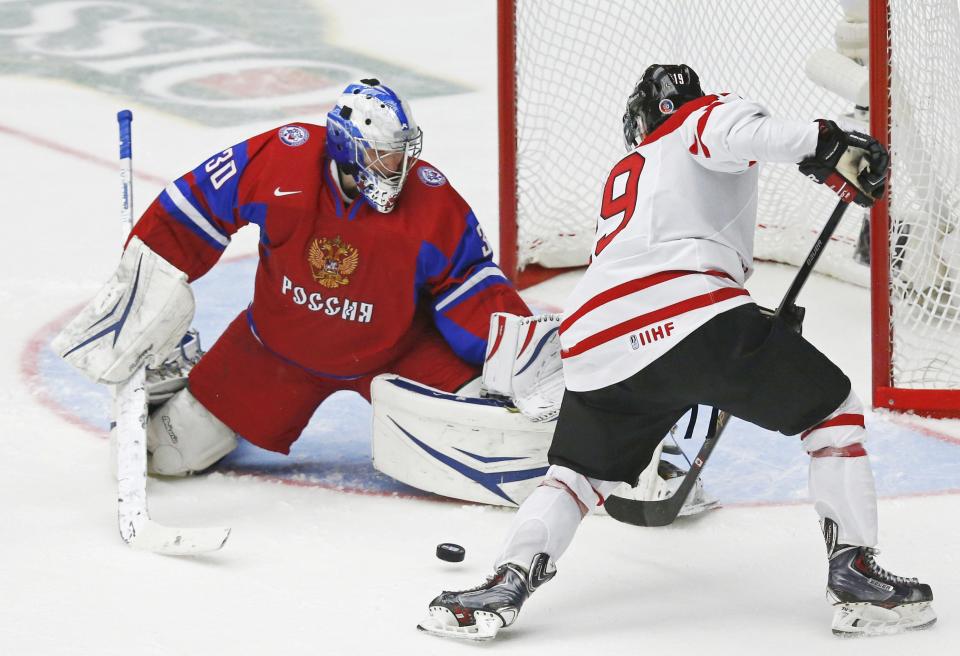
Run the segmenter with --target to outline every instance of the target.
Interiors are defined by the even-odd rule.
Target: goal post
[[[960,189],[960,150],[955,139],[960,138],[960,119],[955,112],[960,96],[954,73],[960,65],[960,17],[956,0],[870,0],[870,132],[891,151],[891,176],[889,193],[871,209],[871,298],[873,407],[937,417],[960,417]]]
[[[828,117],[851,129],[868,129],[891,149],[892,170],[889,197],[870,212],[851,209],[818,265],[818,271],[872,289],[873,406],[940,416],[960,416],[960,193],[952,187],[960,185],[960,121],[951,110],[960,104],[960,91],[952,76],[960,68],[958,0],[858,0],[813,0],[673,0],[498,0],[500,148],[501,268],[522,287],[544,278],[549,272],[587,265],[603,178],[623,152],[620,121],[625,100],[639,76],[649,63],[687,63],[699,72],[705,92],[735,92],[765,104],[774,116],[804,120]],[[808,181],[792,165],[766,164],[761,168],[755,258],[798,265],[835,200],[829,191]]]

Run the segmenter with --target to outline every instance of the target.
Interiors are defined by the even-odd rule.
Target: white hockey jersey
[[[685,104],[613,168],[605,184],[591,264],[569,297],[560,331],[565,385],[573,391],[594,390],[622,381],[650,364],[711,318],[738,305],[754,302],[742,285],[752,272],[757,199],[758,162],[797,162],[815,152],[818,132],[816,123],[773,119],[763,106],[734,95],[708,95]]]

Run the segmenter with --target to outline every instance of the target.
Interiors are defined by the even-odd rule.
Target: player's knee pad
[[[862,403],[852,389],[844,402],[826,418],[801,434],[802,446],[807,453],[816,456],[847,456],[864,455],[862,444],[866,438],[866,432],[864,426],[864,412]]]
[[[541,485],[562,488],[575,498],[584,513],[589,512],[602,504],[612,491],[621,485],[620,481],[615,482],[605,481],[587,477],[564,466],[552,465],[548,470]]]
[[[205,408],[187,389],[183,389],[149,415],[147,426],[147,445],[151,455],[149,468],[151,473],[168,476],[181,476],[206,469],[236,448],[237,440],[234,432]]]

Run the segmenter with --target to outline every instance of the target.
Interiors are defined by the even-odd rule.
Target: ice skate
[[[454,592],[443,592],[429,604],[429,617],[419,623],[417,629],[438,636],[481,641],[492,640],[501,628],[511,625],[515,621],[524,602],[538,587],[553,577],[557,571],[547,554],[540,553],[533,557],[529,570],[512,563],[501,565],[494,574],[482,585],[469,590]]]
[[[836,543],[836,524],[828,519],[823,527],[829,555],[829,574],[827,588],[827,599],[835,608],[832,629],[835,635],[845,637],[888,635],[905,631],[929,628],[937,621],[931,605],[933,598],[930,586],[912,578],[897,576],[883,569],[876,562],[877,549]]]

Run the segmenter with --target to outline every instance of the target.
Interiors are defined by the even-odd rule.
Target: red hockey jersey
[[[351,378],[376,370],[396,358],[415,340],[429,315],[452,349],[462,358],[478,365],[484,357],[490,314],[499,310],[524,315],[531,313],[491,258],[490,248],[470,207],[437,169],[421,159],[411,171],[394,211],[380,214],[361,199],[345,203],[332,162],[325,155],[325,127],[296,123],[251,138],[218,154],[166,187],[144,214],[132,233],[193,280],[207,272],[217,261],[234,233],[249,222],[260,227],[259,261],[253,299],[247,313],[251,329],[269,351],[318,375]]]

